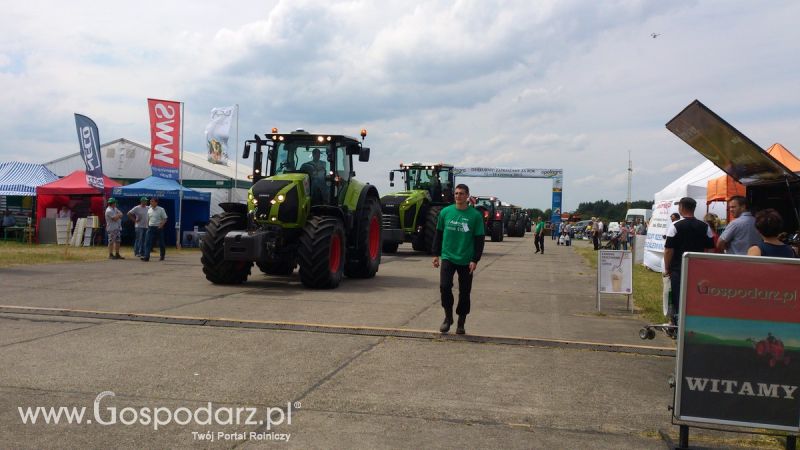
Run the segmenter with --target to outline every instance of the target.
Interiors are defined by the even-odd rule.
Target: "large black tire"
[[[524,221],[520,220],[519,219],[516,223],[516,231],[515,235],[518,237],[524,237],[526,231],[525,229],[525,225]]]
[[[262,272],[269,275],[288,276],[292,274],[296,265],[296,264],[293,258],[286,258],[277,261],[267,262],[256,262],[256,264]]]
[[[428,209],[426,214],[424,228],[423,227],[424,247],[424,251],[429,254],[433,253],[433,248],[436,232],[439,214],[442,210],[442,206],[433,206]]]
[[[430,208],[428,203],[423,203],[419,215],[415,224],[415,230],[420,227],[418,225],[422,224],[422,230],[418,233],[413,233],[411,241],[413,251],[428,252],[426,245],[425,228],[427,217]]]
[[[348,256],[344,269],[344,275],[353,278],[373,278],[377,272],[380,264],[382,247],[381,240],[382,218],[379,200],[369,195],[366,199],[362,209],[359,213],[357,225],[357,231],[360,240],[357,253]]]
[[[395,242],[384,242],[382,245],[382,253],[389,254],[393,254],[397,252],[398,251],[399,243]]]
[[[506,232],[509,237],[513,237],[517,236],[517,231],[516,220],[511,220],[510,219],[507,227]]]
[[[315,289],[327,289],[336,288],[342,279],[345,259],[345,234],[342,222],[339,218],[314,216],[303,227],[299,241],[298,253],[300,278],[303,285]]]
[[[499,242],[503,240],[503,229],[502,222],[498,221],[493,221],[491,227],[491,242]]]
[[[251,272],[253,262],[243,261],[224,261],[224,238],[230,231],[243,230],[246,225],[244,217],[239,214],[226,212],[212,217],[206,227],[206,234],[200,245],[202,255],[201,260],[206,278],[214,284],[240,284],[246,281]]]

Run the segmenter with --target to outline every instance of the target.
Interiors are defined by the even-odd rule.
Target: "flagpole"
[[[237,104],[235,105],[236,117],[236,139],[234,144],[235,162],[235,167],[233,189],[233,202],[238,202],[238,192],[237,188],[238,172],[238,152],[239,124],[239,105]]]
[[[182,212],[183,190],[183,180],[182,176],[184,143],[184,124],[186,119],[184,114],[185,110],[184,106],[184,102],[181,102],[181,121],[180,144],[179,185],[179,203],[178,216],[176,219],[176,248],[181,250],[181,236],[180,229],[181,231]]]

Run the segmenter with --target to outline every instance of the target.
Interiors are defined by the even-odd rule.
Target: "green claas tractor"
[[[394,186],[395,173],[400,172],[403,177],[405,191],[389,194],[381,198],[381,206],[383,217],[382,249],[384,253],[395,253],[402,242],[411,242],[414,250],[428,253],[432,251],[434,237],[439,213],[443,207],[454,203],[455,178],[452,165],[440,163],[432,164],[410,163],[412,164],[400,164],[400,169],[390,171],[390,185]]]
[[[254,146],[252,185],[248,193],[247,203],[222,203],[223,213],[211,218],[201,243],[203,272],[210,282],[220,284],[238,284],[247,280],[254,262],[265,274],[289,276],[299,264],[299,278],[305,287],[322,289],[338,287],[343,275],[358,278],[371,278],[378,270],[381,258],[381,212],[378,192],[374,186],[357,181],[352,167],[353,155],[363,162],[369,161],[370,150],[355,138],[339,135],[313,134],[300,130],[286,134],[279,134],[276,128],[271,134],[246,141],[243,158],[247,159]],[[262,161],[265,153],[267,157],[267,171],[263,170]],[[361,130],[362,142],[367,130]]]

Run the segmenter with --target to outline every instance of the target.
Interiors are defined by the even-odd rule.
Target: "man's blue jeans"
[[[146,235],[148,228],[144,227],[135,227],[135,236],[134,251],[135,255],[139,256],[143,256],[145,252],[145,243]]]
[[[146,239],[146,243],[144,255],[144,259],[149,260],[151,251],[153,247],[153,240],[157,238],[159,242],[160,250],[160,257],[163,258],[165,257],[165,252],[164,233],[163,228],[156,226],[149,226],[147,230]]]

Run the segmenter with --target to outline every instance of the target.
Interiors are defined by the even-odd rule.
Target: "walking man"
[[[145,240],[146,242],[144,255],[141,258],[142,261],[149,261],[154,239],[158,238],[160,249],[160,260],[165,260],[165,245],[163,228],[167,220],[167,215],[164,209],[158,205],[158,200],[155,196],[150,198],[150,207],[148,210],[148,228]]]
[[[453,311],[454,297],[452,291],[454,274],[458,273],[459,300],[456,309],[458,316],[456,334],[465,334],[465,320],[470,311],[470,294],[474,272],[483,252],[485,237],[483,218],[480,212],[468,205],[469,189],[466,184],[458,184],[455,189],[455,204],[445,207],[439,214],[433,248],[433,268],[440,268],[440,283],[441,303],[445,313],[445,318],[440,328],[440,332],[447,333],[453,323]]]
[[[105,212],[106,229],[108,238],[109,259],[125,259],[119,254],[119,250],[121,239],[121,233],[122,227],[121,223],[123,215],[121,211],[117,207],[115,198],[109,198],[107,202],[108,206]]]
[[[685,252],[703,252],[714,247],[711,230],[708,224],[694,217],[696,202],[693,198],[685,197],[678,202],[679,212],[682,219],[674,222],[669,226],[664,247],[664,277],[669,277],[671,287],[673,306],[673,314],[672,323],[676,325],[679,315],[679,304],[680,294],[682,257]]]
[[[148,207],[147,205],[148,199],[144,196],[140,198],[140,204],[129,211],[127,215],[135,224],[135,234],[134,251],[136,257],[143,257],[145,244],[146,233],[148,229]]]
[[[601,218],[598,217],[596,221],[594,222],[592,230],[593,236],[593,244],[594,250],[598,250],[600,247],[601,238],[604,231],[604,225]]]
[[[729,209],[735,218],[727,225],[722,234],[718,238],[716,246],[717,252],[740,255],[746,255],[750,247],[757,245],[763,241],[755,226],[755,217],[750,213],[748,203],[746,198],[741,196],[733,196],[729,202]]]
[[[545,224],[541,216],[538,216],[534,231],[535,245],[536,250],[535,253],[544,253],[544,232]]]

